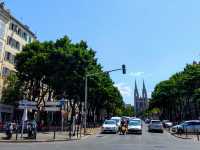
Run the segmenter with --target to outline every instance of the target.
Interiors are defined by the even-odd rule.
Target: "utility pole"
[[[86,135],[86,131],[87,121],[87,81],[88,75],[86,75],[85,80],[85,100],[84,104],[85,102],[84,107],[84,135]]]

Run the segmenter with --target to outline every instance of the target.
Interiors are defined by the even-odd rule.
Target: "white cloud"
[[[119,90],[123,97],[125,96],[130,97],[131,95],[131,87],[129,86],[124,83],[118,83],[120,84],[115,84],[115,85]]]
[[[141,71],[137,72],[132,72],[128,75],[138,77],[144,74],[144,72],[139,72]]]

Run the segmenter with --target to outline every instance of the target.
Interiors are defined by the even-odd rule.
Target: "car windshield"
[[[161,124],[161,122],[159,121],[152,121],[152,124]]]
[[[141,125],[141,121],[137,120],[133,121],[130,121],[128,125],[136,126]]]
[[[117,123],[121,120],[118,119],[111,119],[117,122]]]
[[[116,121],[112,120],[107,120],[103,123],[106,124],[116,124]]]
[[[168,120],[163,120],[163,122],[171,122]]]

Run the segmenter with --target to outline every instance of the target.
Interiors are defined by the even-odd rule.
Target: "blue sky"
[[[37,34],[38,39],[42,41],[47,40],[54,40],[68,34],[74,43],[81,40],[87,41],[90,47],[96,51],[100,62],[103,66],[105,70],[113,69],[121,67],[121,64],[126,64],[127,68],[127,75],[122,75],[121,72],[113,72],[111,76],[113,80],[120,89],[126,103],[133,103],[133,96],[134,80],[137,79],[139,89],[142,89],[142,81],[144,78],[149,95],[153,90],[155,85],[159,82],[167,79],[174,73],[182,70],[187,63],[192,63],[193,60],[199,60],[200,56],[200,12],[199,8],[200,4],[200,0],[112,0],[29,0],[5,0],[6,5],[11,11],[13,15],[26,24]]]

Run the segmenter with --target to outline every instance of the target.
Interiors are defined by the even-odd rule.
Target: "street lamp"
[[[90,74],[86,74],[85,79],[85,100],[84,104],[85,102],[84,109],[84,135],[86,135],[86,131],[87,119],[87,98],[88,94],[87,96],[88,92],[88,88],[87,83],[88,77],[93,76],[100,74],[101,74],[101,72],[97,72],[97,73]],[[122,70],[122,73],[125,74],[126,74],[126,67],[123,63],[122,68],[112,70],[106,71],[103,73],[108,73],[116,71]]]

